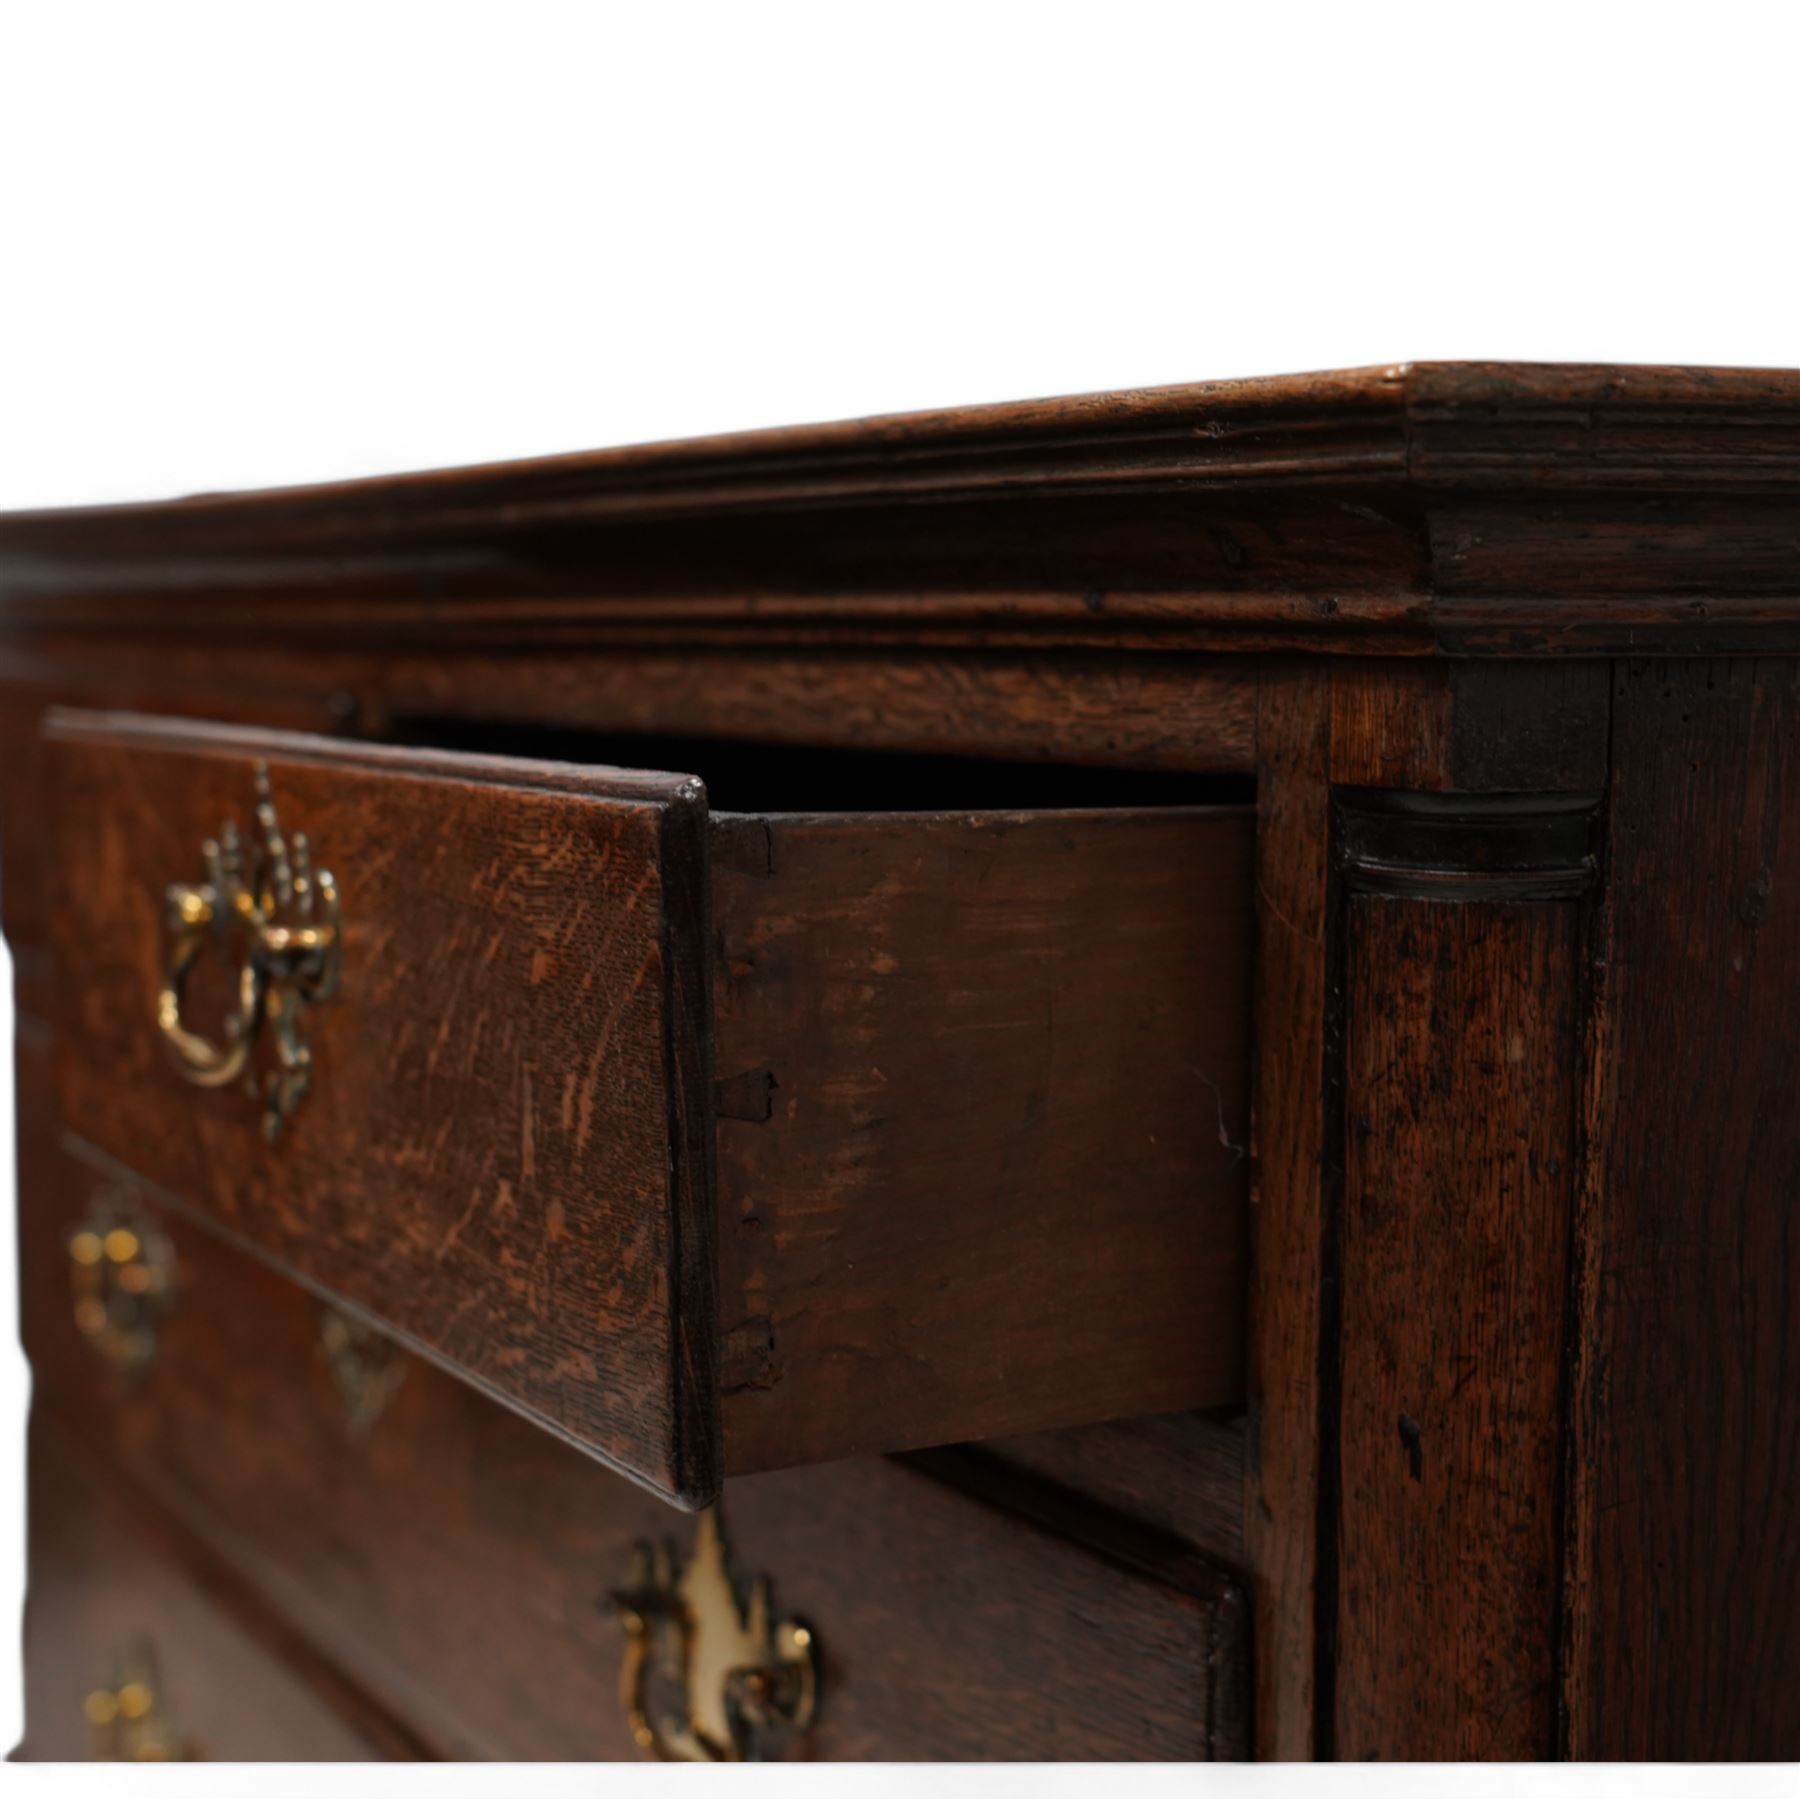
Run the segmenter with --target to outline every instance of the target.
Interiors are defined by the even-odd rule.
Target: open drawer
[[[76,1153],[130,1170],[180,1207],[672,1500],[703,1504],[726,1475],[1241,1398],[1251,821],[1244,809],[1172,808],[1038,813],[711,815],[695,778],[372,745],[129,716],[58,712],[46,724],[58,1010],[57,1107]]]

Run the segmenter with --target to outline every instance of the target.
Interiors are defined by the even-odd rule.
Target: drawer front
[[[102,715],[55,714],[47,727],[59,995],[58,1101],[65,1125],[111,1158],[538,1420],[676,1499],[704,1500],[718,1481],[709,1115],[693,1099],[707,1084],[701,796],[684,778],[332,745],[325,740]],[[335,992],[307,991],[308,970],[281,971],[285,942],[239,930],[197,931],[178,1024],[226,1060],[233,1043],[218,1021],[243,1003],[245,971],[257,957],[273,969],[243,1076],[209,1093],[192,1079],[219,1075],[157,1016],[182,939],[168,917],[170,883],[201,884],[204,844],[235,823],[244,878],[211,877],[220,916],[233,886],[274,888],[272,831],[256,819],[260,772],[292,865],[303,833],[316,863],[311,902],[274,893],[270,931],[332,930],[323,869],[338,883]],[[281,1118],[271,1097],[287,1069],[275,1007],[287,994],[311,1078]]]
[[[690,1554],[696,1525],[426,1362],[407,1357],[396,1380],[377,1345],[361,1344],[363,1379],[346,1378],[342,1342],[315,1298],[176,1215],[147,1211],[173,1246],[175,1300],[159,1323],[154,1358],[131,1386],[117,1381],[54,1295],[65,1272],[67,1230],[95,1200],[86,1170],[65,1161],[59,1178],[46,1169],[25,1212],[27,1278],[37,1296],[26,1322],[39,1396],[234,1561],[276,1607],[439,1755],[586,1760],[638,1755],[617,1695],[625,1641],[606,1596],[626,1583],[635,1544],[666,1539]],[[812,1625],[824,1660],[817,1725],[783,1752],[827,1758],[1198,1758],[1244,1754],[1244,1599],[1229,1573],[1199,1556],[1177,1556],[1174,1572],[1108,1544],[1105,1555],[962,1494],[905,1463],[878,1459],[729,1481],[722,1504],[739,1573],[768,1577],[775,1609]]]
[[[22,1753],[28,1760],[216,1760],[353,1761],[406,1752],[408,1744],[359,1713],[339,1682],[309,1677],[222,1600],[212,1579],[171,1557],[166,1532],[121,1493],[117,1478],[39,1416],[34,1422],[30,1448],[30,1587],[25,1630],[26,1732]]]

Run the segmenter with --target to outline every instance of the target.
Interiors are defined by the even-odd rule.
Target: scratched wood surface
[[[636,1755],[616,1692],[623,1637],[605,1597],[625,1579],[633,1543],[652,1537],[691,1543],[691,1521],[426,1362],[413,1361],[387,1410],[364,1431],[349,1425],[320,1348],[318,1307],[309,1295],[213,1234],[153,1207],[175,1246],[182,1296],[161,1330],[159,1360],[141,1389],[122,1390],[75,1329],[67,1302],[64,1241],[92,1183],[65,1157],[59,1174],[45,1168],[23,1225],[27,1280],[63,1300],[37,1308],[28,1326],[40,1408],[214,1547],[268,1603],[438,1755],[552,1760],[629,1759]],[[1195,1759],[1247,1753],[1245,1601],[1229,1571],[1201,1556],[1168,1554],[1161,1534],[1097,1518],[1093,1548],[1080,1540],[1080,1507],[1061,1517],[1062,1534],[889,1459],[732,1480],[725,1488],[726,1519],[742,1571],[771,1577],[776,1608],[800,1613],[817,1629],[825,1659],[824,1707],[807,1753],[819,1759]]]
[[[1277,1755],[1336,1749],[1544,1743],[1578,1754],[1792,1755],[1795,1657],[1792,1264],[1781,1229],[1793,1158],[1782,998],[1795,956],[1787,905],[1795,698],[1785,664],[1680,664],[1613,683],[1605,657],[1800,649],[1800,378],[1771,372],[1425,365],[980,410],[278,495],[0,521],[0,888],[33,1055],[50,1044],[48,927],[62,899],[37,821],[40,775],[14,754],[46,700],[95,693],[106,703],[431,740],[452,721],[734,737],[830,755],[847,747],[1258,776],[1255,1211],[1243,1425],[1166,1418],[1007,1441],[991,1460],[1093,1493],[1135,1520],[1233,1553],[1223,1502],[1241,1443],[1244,1561],[1255,1601],[1257,1748]],[[1528,1089],[1501,1074],[1499,1115],[1458,1086],[1460,1046],[1490,1021],[1473,982],[1487,955],[1418,899],[1419,929],[1368,940],[1363,974],[1425,1011],[1361,1019],[1360,1069],[1389,1137],[1358,1152],[1361,1292],[1331,1260],[1339,1165],[1320,1129],[1344,1044],[1325,1027],[1331,785],[1439,794],[1609,792],[1615,832],[1604,951],[1568,976],[1601,992]],[[352,1561],[398,1572],[383,1601],[398,1626],[355,1664],[449,1744],[489,1739],[431,1697],[469,1566],[513,1566],[512,1534],[548,1530],[580,1545],[586,1481],[548,1523],[523,1490],[567,1449],[428,1371],[448,1410],[430,1426],[506,1465],[506,1479],[406,1449],[433,1492],[408,1504],[455,1553],[437,1556],[349,1501],[309,1575]],[[1058,1671],[1111,1668],[1136,1627],[1076,1581],[1064,1611],[1015,1617],[1050,1646],[1030,1669],[1095,1742],[1114,1742]],[[1574,1198],[1541,1181],[1545,1210],[1574,1209],[1563,1239],[1530,1212],[1501,1256],[1486,1233],[1519,1199],[1494,1172],[1536,1151],[1565,1075],[1578,1098]],[[176,1438],[215,1454],[219,1541],[271,1498],[222,1438],[219,1389]],[[486,1720],[609,1715],[611,1697],[504,1677]],[[1496,993],[1564,953],[1510,901]],[[238,1355],[259,1404],[279,1419],[278,1363],[302,1343],[244,1333]],[[1540,1329],[1558,1243],[1566,1248],[1562,1386],[1545,1385]],[[1543,1684],[1544,1555],[1559,1572],[1562,1730]],[[1547,1551],[1535,1510],[1546,1413],[1567,1436],[1549,1484],[1568,1510]],[[1455,1184],[1482,1217],[1401,1234],[1383,1205],[1431,1210]],[[717,1090],[727,1136],[756,1131],[754,1057]],[[22,1295],[29,1337],[67,1305],[56,1257]],[[1439,1390],[1431,1357],[1483,1348],[1460,1395]],[[333,1613],[304,1578],[281,1585],[275,1611]],[[482,1647],[463,1643],[458,1706],[479,1707]],[[530,1559],[538,1618],[578,1604]],[[119,1094],[92,1076],[80,1123],[105,1128]],[[826,1507],[798,1475],[768,1480],[784,1508]],[[1428,1644],[1466,1702],[1458,1712],[1422,1671]],[[859,1714],[868,1747],[906,1724],[878,1709]],[[1003,1667],[1017,1632],[989,1631],[974,1646]],[[753,1332],[733,1345],[739,1368],[772,1367]],[[112,1445],[121,1482],[162,1478]],[[1464,972],[1413,992],[1439,952]],[[976,1703],[1011,1697],[957,1664]],[[925,1544],[956,1566],[961,1523]],[[1108,1684],[1096,1704],[1123,1717],[1137,1704]],[[1373,1399],[1338,1406],[1346,1370]],[[279,1512],[301,1545],[324,1526]],[[832,1570],[855,1595],[867,1557]],[[1340,1496],[1367,1526],[1340,1538]],[[1438,1424],[1399,1400],[1410,1380]],[[955,1610],[929,1583],[913,1602]]]
[[[710,1457],[736,1473],[1240,1399],[1250,820],[1243,811],[1190,809],[716,821],[719,1194],[724,1411],[722,1451],[707,1433],[713,1316],[696,1317],[702,1280],[653,1259],[711,1255],[712,1218],[688,1232],[652,1209],[680,1088],[667,1067],[664,908],[701,906],[700,887],[665,891],[662,801],[595,799],[579,789],[671,793],[674,779],[544,770],[534,791],[521,764],[287,745],[278,787],[343,874],[349,954],[342,998],[317,1012],[318,1072],[287,1143],[263,1146],[244,1095],[189,1090],[165,1063],[150,1019],[111,1000],[152,990],[162,946],[157,884],[126,869],[176,870],[249,779],[245,743],[228,735],[172,753],[174,726],[61,723],[50,738],[62,825],[56,867],[105,871],[62,920],[70,1044],[63,1061],[64,1116],[89,1140],[257,1247],[668,1492],[705,1493],[658,1456]],[[429,845],[429,908],[410,926],[405,858]],[[602,848],[590,861],[579,845],[592,813]],[[108,1115],[96,1103],[108,1083],[130,1097]]]
[[[1238,809],[715,820],[715,908],[723,1391],[728,1468],[735,1472],[1241,1399],[1251,819]]]
[[[52,903],[43,815],[38,799],[43,780],[40,728],[44,714],[58,705],[110,710],[164,710],[217,721],[242,721],[273,728],[330,732],[342,728],[344,696],[296,677],[291,662],[283,677],[267,670],[263,680],[186,679],[165,667],[114,663],[99,672],[89,663],[79,671],[31,656],[8,669],[8,656],[0,651],[0,917],[27,1000],[39,1011],[47,1011],[47,984],[38,973],[46,962]]]
[[[1586,1266],[1574,1425],[1568,1704],[1571,1754],[1585,1758],[1794,1759],[1800,1747],[1800,1232],[1795,1229],[1795,1172],[1800,1166],[1794,997],[1800,973],[1800,675],[1789,662],[1622,664],[1615,682],[1611,921],[1607,947],[1606,1055],[1598,1107],[1598,1170],[1579,1245]]]
[[[271,1258],[403,1332],[415,1344],[661,1491],[692,1501],[710,1496],[718,1473],[708,1137],[697,1059],[704,1055],[705,970],[697,954],[704,897],[697,839],[681,862],[688,813],[704,823],[683,779],[349,750],[314,739],[267,737],[100,716],[59,715],[48,735],[60,993],[59,1111],[76,1133]],[[341,995],[306,1019],[315,1057],[313,1086],[280,1145],[262,1141],[258,1101],[241,1091],[192,1088],[175,1069],[155,1028],[155,998],[165,955],[164,884],[201,878],[200,844],[228,819],[250,824],[256,761],[266,760],[286,831],[305,830],[342,887],[345,942]]]

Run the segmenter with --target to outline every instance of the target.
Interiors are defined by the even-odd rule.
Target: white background
[[[1433,356],[1796,364],[1794,48],[1772,8],[1537,5],[875,5],[332,5],[0,3],[0,508],[133,498],[498,458],[893,409]],[[19,1735],[14,1614],[22,1533],[18,1465],[27,1377],[16,1355],[9,1228],[0,1255],[0,1741]],[[271,1770],[253,1791],[313,1793],[317,1776]],[[979,1791],[1043,1792],[1043,1779],[991,1774]],[[554,1791],[595,1793],[621,1775],[577,1772]],[[10,1139],[11,1074],[0,1097],[0,1135]],[[1236,1773],[1222,1792],[1282,1778]],[[8,1769],[0,1783],[59,1778]]]

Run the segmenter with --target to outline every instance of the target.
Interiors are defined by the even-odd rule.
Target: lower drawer
[[[455,1379],[376,1340],[357,1340],[310,1296],[207,1232],[132,1199],[173,1260],[163,1274],[173,1297],[135,1382],[121,1382],[77,1324],[69,1300],[69,1234],[97,1199],[81,1166],[45,1156],[23,1207],[28,1339],[40,1395],[211,1541],[296,1627],[441,1755],[586,1760],[639,1754],[618,1693],[627,1640],[608,1594],[632,1585],[635,1545],[670,1539],[676,1565],[694,1555],[696,1524]],[[1212,1561],[1116,1530],[1082,1544],[969,1495],[904,1462],[876,1459],[731,1481],[723,1505],[738,1576],[768,1578],[774,1615],[805,1619],[822,1655],[817,1724],[775,1752],[847,1759],[1197,1759],[1245,1753],[1245,1604],[1233,1577]]]
[[[26,1737],[20,1753],[30,1760],[366,1760],[406,1747],[345,1708],[223,1605],[204,1579],[169,1555],[166,1535],[39,1415],[30,1446],[30,1584],[25,1629]]]

